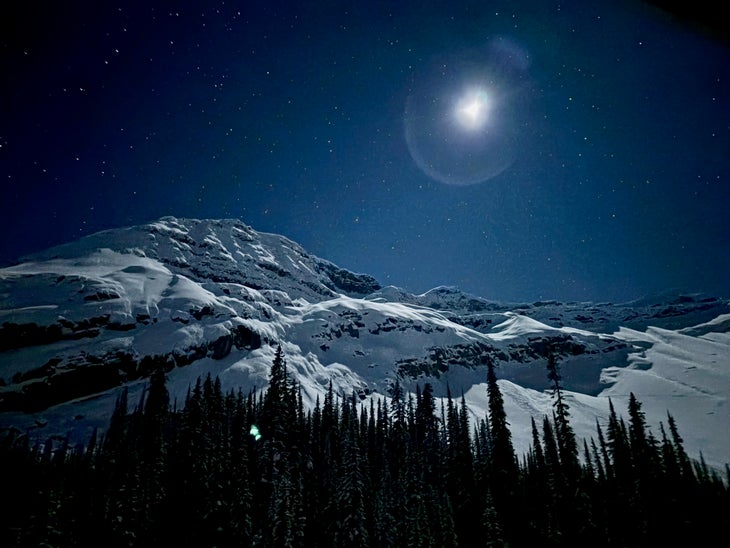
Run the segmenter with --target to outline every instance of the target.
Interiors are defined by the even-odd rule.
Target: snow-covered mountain
[[[291,374],[300,382],[305,400],[311,405],[325,393],[330,381],[338,392],[349,395],[354,390],[366,404],[369,398],[387,396],[396,378],[411,391],[418,383],[431,382],[437,396],[464,394],[474,418],[486,414],[486,360],[495,361],[517,450],[525,451],[530,443],[530,416],[540,419],[552,410],[544,363],[549,352],[557,352],[574,428],[579,435],[594,437],[596,420],[606,421],[609,397],[623,414],[631,391],[635,393],[653,427],[673,413],[692,457],[702,451],[708,464],[720,467],[730,460],[730,304],[727,299],[689,295],[669,295],[627,303],[494,303],[445,286],[417,296],[395,287],[381,287],[373,277],[353,273],[312,255],[283,236],[258,232],[236,220],[195,220],[166,217],[147,225],[101,232],[26,258],[16,266],[0,269],[0,428],[15,427],[41,437],[56,435],[88,435],[94,426],[104,427],[121,386],[129,386],[132,397],[140,392],[152,370],[165,369],[173,396],[181,398],[198,375],[218,375],[225,388],[265,388],[276,344],[282,345]]]

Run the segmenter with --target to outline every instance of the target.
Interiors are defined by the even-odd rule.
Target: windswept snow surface
[[[662,420],[666,426],[668,412],[674,416],[687,446],[696,452],[701,450],[708,463],[720,465],[730,461],[730,407],[728,400],[730,396],[730,332],[707,332],[699,336],[649,326],[645,333],[623,328],[616,335],[624,340],[646,344],[648,349],[629,355],[629,366],[622,368],[608,368],[604,370],[605,381],[612,383],[599,397],[612,399],[617,409],[626,409],[631,391],[641,401],[649,423],[656,425]],[[719,318],[710,325],[722,326],[726,323]],[[659,436],[658,428],[654,433]]]

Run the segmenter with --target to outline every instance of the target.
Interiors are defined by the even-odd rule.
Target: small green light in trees
[[[254,437],[256,441],[260,440],[261,438],[262,437],[258,428],[256,425],[252,425],[249,433]]]

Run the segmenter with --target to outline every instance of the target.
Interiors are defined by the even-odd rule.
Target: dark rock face
[[[172,351],[164,354],[139,356],[135,351],[118,351],[97,355],[84,352],[72,358],[52,358],[41,366],[13,374],[9,380],[4,382],[0,390],[0,412],[17,411],[32,413],[69,400],[93,395],[135,380],[148,377],[153,373],[160,370],[167,372],[176,367],[184,367],[204,358],[219,360],[225,358],[233,351],[250,351],[260,348],[263,342],[261,335],[240,324],[217,339],[179,351]],[[32,324],[23,326],[11,325],[0,330],[6,345],[14,344],[13,349],[53,343],[89,335],[90,330],[86,324],[72,326],[55,324],[46,328]],[[198,321],[209,314],[199,314]],[[94,322],[103,327],[105,322]],[[101,332],[97,327],[96,336]]]
[[[325,275],[331,280],[331,284],[327,284],[331,289],[352,295],[367,295],[381,289],[381,285],[372,276],[361,274],[355,274],[349,271],[337,267],[329,263],[320,263],[318,266]]]
[[[239,326],[233,330],[233,344],[236,348],[241,349],[255,350],[262,346],[262,338],[260,334],[243,326]]]
[[[83,367],[75,369],[70,369],[62,374],[54,374],[45,378],[25,383],[21,390],[4,392],[0,395],[0,411],[21,411],[29,413],[42,410],[55,404],[85,396],[98,393],[120,384],[122,380],[117,369],[108,367]]]
[[[495,346],[478,342],[474,343],[429,348],[423,357],[398,360],[396,365],[399,376],[404,379],[418,380],[425,377],[438,378],[456,367],[478,370],[490,361],[498,367],[500,377],[524,386],[538,390],[548,389],[549,385],[544,365],[550,353],[557,357],[563,369],[563,384],[566,389],[593,394],[598,393],[602,387],[599,382],[600,372],[606,360],[595,360],[595,355],[612,354],[617,364],[624,362],[626,355],[632,348],[626,343],[608,340],[580,340],[574,337],[562,335],[529,337],[524,342],[510,343],[505,346]]]
[[[405,378],[417,379],[421,377],[431,377],[438,378],[452,367],[465,367],[473,369],[487,364],[490,360],[494,362],[498,352],[494,347],[481,343],[454,345],[447,347],[430,347],[426,356],[422,359],[410,358],[396,362],[398,373]]]
[[[0,327],[0,351],[10,350],[33,345],[43,345],[62,340],[63,336],[61,325],[55,324],[48,326],[39,326],[34,323],[18,324],[10,322],[5,322]]]
[[[45,326],[32,323],[18,324],[10,322],[6,322],[0,325],[0,352],[30,346],[35,346],[51,344],[63,340],[75,340],[83,338],[92,338],[98,336],[100,332],[99,328],[109,325],[109,315],[98,316],[75,322],[64,319],[60,319],[55,323]]]

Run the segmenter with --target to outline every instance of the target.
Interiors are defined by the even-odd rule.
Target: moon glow
[[[477,184],[496,177],[512,165],[520,148],[521,131],[526,125],[522,118],[528,110],[524,105],[528,95],[527,53],[511,41],[504,39],[494,39],[485,50],[436,59],[414,82],[407,100],[403,121],[406,142],[412,158],[419,169],[429,177],[441,183],[460,186]]]
[[[455,115],[458,123],[465,129],[474,131],[482,128],[487,121],[490,107],[489,98],[486,92],[482,89],[477,89],[466,94],[458,101],[455,110]]]

